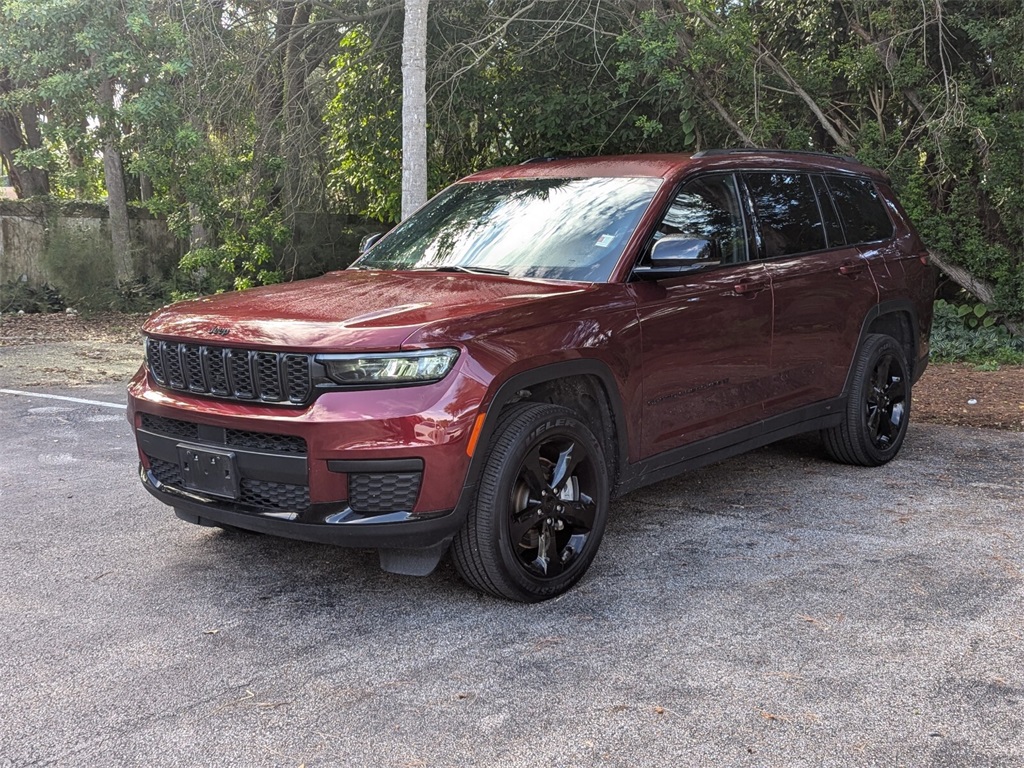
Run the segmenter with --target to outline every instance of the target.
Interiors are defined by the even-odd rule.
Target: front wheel
[[[596,554],[606,523],[609,493],[608,473],[601,445],[588,427],[566,408],[547,404],[523,403],[512,406],[501,415],[486,457],[474,504],[465,523],[453,542],[452,553],[456,569],[467,583],[482,592],[523,602],[534,602],[554,597],[570,589],[584,574]]]
[[[890,336],[872,333],[866,337],[858,352],[843,421],[838,426],[821,431],[825,447],[831,458],[844,463],[866,466],[878,466],[891,460],[898,453],[905,437],[909,421],[911,397],[911,379],[905,354],[900,344]]]

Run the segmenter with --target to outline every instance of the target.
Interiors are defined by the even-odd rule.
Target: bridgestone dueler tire
[[[607,518],[609,491],[609,479],[602,447],[588,427],[566,408],[548,404],[521,403],[509,407],[501,414],[485,456],[475,500],[465,524],[453,540],[452,558],[459,575],[472,587],[487,594],[523,602],[535,602],[555,597],[572,587],[586,572],[598,549]],[[546,474],[540,490],[526,492],[537,479],[536,467]],[[538,543],[535,549],[523,545],[535,539]]]
[[[911,378],[904,351],[900,344],[890,336],[870,333],[863,341],[854,364],[853,376],[843,420],[838,426],[821,431],[827,453],[837,462],[863,466],[880,466],[897,456],[905,437],[910,417],[911,393]]]

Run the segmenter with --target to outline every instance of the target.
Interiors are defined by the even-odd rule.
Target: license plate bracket
[[[239,476],[234,452],[178,444],[177,446],[184,488],[226,498],[235,499],[239,498]]]

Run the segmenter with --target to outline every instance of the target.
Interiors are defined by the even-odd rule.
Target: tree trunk
[[[405,13],[402,58],[403,99],[402,106],[402,219],[406,218],[423,204],[427,198],[426,76],[426,53],[428,0],[405,0]]]
[[[928,253],[930,261],[967,292],[984,304],[992,304],[995,298],[995,290],[993,286],[982,279],[975,276],[965,269],[953,263],[942,253],[932,250]],[[1003,326],[1014,336],[1021,336],[1024,331],[1013,319],[1002,317]]]
[[[283,127],[282,142],[283,166],[281,174],[282,206],[286,219],[290,219],[296,211],[304,207],[305,203],[302,186],[303,170],[303,158],[307,150],[304,130],[307,124],[308,98],[306,91],[306,35],[311,13],[311,3],[303,2],[296,5],[288,23],[285,46],[281,58],[281,75],[283,91],[282,107]]]
[[[18,197],[22,199],[40,195],[48,195],[50,191],[48,174],[45,169],[27,167],[18,163],[16,159],[16,151],[27,148],[36,150],[42,146],[42,140],[39,132],[35,110],[24,105],[19,111],[6,110],[0,111],[0,154],[9,173],[11,182]],[[6,95],[14,91],[14,83],[5,76],[0,78],[0,94]]]
[[[112,118],[114,111],[114,91],[112,79],[103,78],[98,87],[97,94],[99,102],[105,109],[107,113],[101,121],[100,127],[103,138],[102,150],[105,182],[108,198],[109,223],[111,238],[113,259],[116,278],[119,282],[133,278],[130,224],[128,214],[126,189],[121,155],[117,146]]]

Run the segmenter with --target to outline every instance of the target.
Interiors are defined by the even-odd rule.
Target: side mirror
[[[658,239],[652,247],[649,265],[638,266],[634,271],[637,276],[644,277],[659,278],[683,274],[705,266],[716,265],[721,261],[716,256],[714,243],[710,240],[692,237],[680,234],[670,234]]]
[[[385,233],[381,232],[376,232],[365,235],[361,240],[359,247],[359,254],[361,255],[365,253],[384,236]]]

